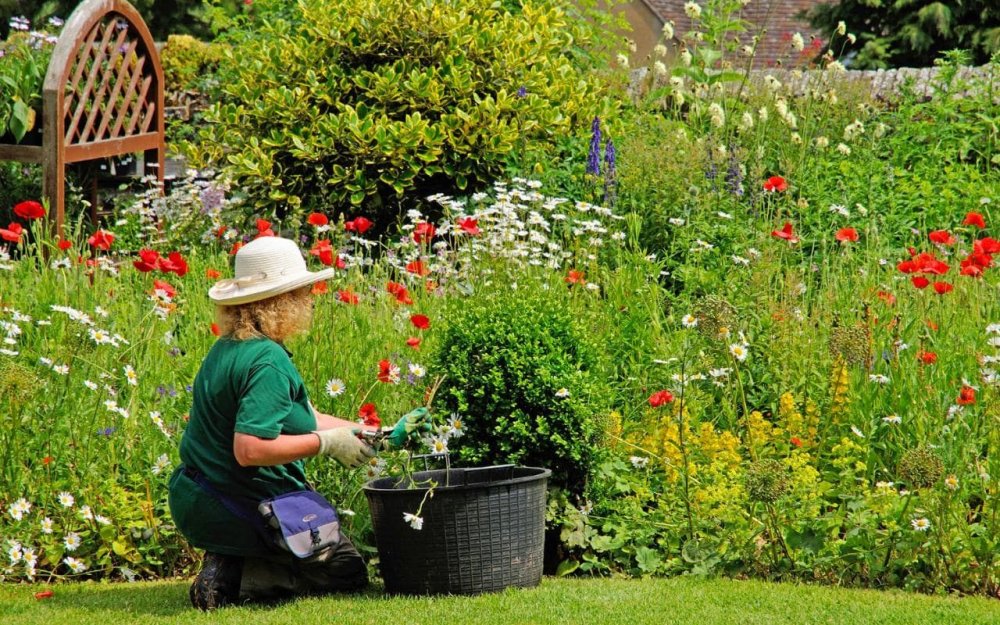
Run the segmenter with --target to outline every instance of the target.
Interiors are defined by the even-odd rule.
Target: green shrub
[[[249,210],[269,215],[298,217],[308,211],[365,207],[372,212],[387,211],[390,202],[410,192],[418,197],[474,187],[500,173],[510,154],[548,143],[555,136],[587,126],[595,111],[599,87],[572,64],[571,51],[586,42],[575,39],[562,9],[526,3],[513,13],[488,0],[425,0],[409,3],[381,0],[307,0],[292,7],[276,0],[255,3],[256,17],[227,35],[232,44],[219,69],[219,102],[205,117],[210,123],[191,152],[196,160],[221,164],[235,183],[247,193]]]
[[[462,418],[466,432],[454,450],[462,461],[478,464],[515,463],[552,469],[554,483],[580,494],[596,458],[596,443],[602,434],[604,422],[599,415],[607,415],[608,390],[599,366],[599,355],[565,304],[543,290],[530,294],[520,289],[460,302],[460,308],[455,310],[444,333],[435,368],[446,376],[437,396],[442,405]]]
[[[200,41],[188,35],[170,35],[161,53],[161,60],[166,88],[170,90],[183,90],[195,87],[200,78],[213,71],[218,64],[222,54],[220,46]]]

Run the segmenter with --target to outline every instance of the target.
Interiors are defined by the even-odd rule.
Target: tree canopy
[[[828,39],[833,52],[844,57],[852,68],[867,69],[928,66],[945,51],[959,49],[968,50],[972,62],[982,64],[1000,50],[1000,3],[993,0],[842,0],[818,5],[809,11],[808,16],[813,26],[821,31]],[[855,35],[853,39],[842,34],[846,25],[846,33]]]

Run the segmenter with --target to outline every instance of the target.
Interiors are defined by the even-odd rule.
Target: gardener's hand
[[[351,427],[339,427],[312,432],[318,436],[320,443],[319,455],[326,455],[331,456],[345,466],[351,468],[359,466],[369,458],[375,455],[375,451],[368,445],[356,436],[361,430]]]
[[[399,448],[403,447],[409,437],[416,433],[431,431],[432,427],[430,420],[430,414],[427,408],[421,407],[406,414],[399,420],[385,440],[390,447]]]

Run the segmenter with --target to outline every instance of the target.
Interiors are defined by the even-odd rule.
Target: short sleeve
[[[234,431],[267,439],[275,439],[281,432],[283,423],[293,409],[293,400],[291,394],[291,382],[287,376],[272,365],[264,364],[251,369],[239,401]]]

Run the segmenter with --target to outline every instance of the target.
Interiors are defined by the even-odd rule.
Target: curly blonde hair
[[[312,303],[311,286],[307,286],[262,300],[234,306],[216,306],[216,316],[221,335],[228,335],[238,340],[243,340],[260,337],[266,337],[277,342],[282,343],[288,338],[309,328],[312,320]]]

